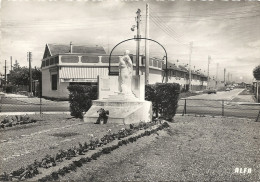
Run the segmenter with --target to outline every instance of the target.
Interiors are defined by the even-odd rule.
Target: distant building
[[[98,76],[104,76],[108,75],[109,59],[109,55],[107,55],[103,47],[97,46],[92,47],[88,46],[65,45],[55,44],[46,44],[43,59],[41,60],[42,80],[42,96],[48,98],[68,98],[69,93],[67,88],[69,85],[78,84],[90,85],[97,84]],[[184,67],[168,63],[168,83],[179,83],[182,89],[188,89],[189,79],[189,75],[188,70]],[[165,81],[165,65],[161,59],[155,58],[150,58],[149,63],[149,83],[152,84]],[[201,90],[206,88],[207,81],[207,77],[201,73],[192,71],[192,80],[191,84],[193,90]],[[111,69],[118,69],[119,59],[119,55],[113,55],[111,58]],[[145,75],[145,61],[143,56],[140,56],[140,74]],[[130,55],[133,62],[134,75],[135,74],[136,56]]]
[[[98,76],[103,76],[108,75],[109,57],[106,53],[103,47],[95,46],[96,47],[70,45],[46,44],[41,66],[42,74],[42,96],[48,98],[68,98],[69,93],[67,89],[69,85],[77,84],[81,84],[88,85],[97,84],[97,80]],[[162,82],[162,61],[154,60],[150,62],[150,75],[151,83]],[[119,60],[119,55],[113,55],[111,58],[111,66],[116,69],[118,68]],[[144,61],[140,55],[140,74],[144,74],[145,69],[144,65]],[[135,66],[136,60],[135,56],[129,56],[132,58],[134,67],[134,75],[135,73]]]
[[[179,83],[181,87],[182,90],[189,90],[189,71],[185,66],[173,64],[174,63],[169,63],[167,64],[168,74],[168,83]],[[191,73],[191,90],[196,91],[206,89],[207,85],[207,76],[197,71],[192,70]],[[164,63],[163,67],[164,71],[166,69],[166,65]]]

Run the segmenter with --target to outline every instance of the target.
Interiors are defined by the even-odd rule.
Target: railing
[[[242,102],[233,102],[229,100],[220,100],[198,99],[191,99],[187,98],[185,99],[180,99],[178,105],[177,113],[184,115],[187,114],[209,115],[218,116],[231,116],[238,117],[251,118],[255,119],[258,115],[260,110],[260,103]]]
[[[60,113],[61,112],[69,112],[70,110],[68,101],[53,101],[42,98],[35,97],[19,96],[12,94],[7,95],[9,96],[0,96],[0,114],[13,115],[11,114],[18,113],[33,113],[38,114],[56,112]]]

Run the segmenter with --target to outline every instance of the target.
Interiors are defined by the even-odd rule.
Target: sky
[[[221,1],[213,0],[190,1],[186,0],[164,1],[146,0],[124,1],[116,0],[42,0],[2,0],[0,15],[1,20],[0,63],[0,73],[4,74],[4,60],[7,60],[7,70],[10,70],[10,55],[14,63],[16,59],[21,66],[28,66],[27,57],[27,52],[32,52],[32,66],[40,67],[46,43],[67,44],[71,42],[75,45],[103,46],[108,54],[117,43],[126,39],[133,38],[137,31],[131,31],[131,27],[136,24],[135,18],[137,9],[141,9],[141,24],[140,29],[142,37],[145,37],[146,4],[149,3],[149,38],[153,39],[161,43],[165,48],[167,52],[169,62],[183,65],[188,64],[190,58],[192,70],[200,70],[207,75],[208,69],[208,60],[210,56],[209,73],[211,77],[216,77],[220,80],[224,80],[224,69],[226,69],[226,80],[228,74],[237,82],[245,82],[249,83],[253,81],[253,76],[252,72],[255,67],[260,64],[260,1],[232,1],[225,0]],[[165,54],[162,48],[155,43],[150,42],[150,57],[155,57],[162,58]],[[120,45],[115,51],[119,53],[126,49],[135,54],[136,41],[129,41]],[[144,42],[142,40],[140,54],[144,54]]]

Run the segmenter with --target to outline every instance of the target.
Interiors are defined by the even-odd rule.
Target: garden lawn
[[[101,125],[97,125],[89,123],[84,123],[82,120],[73,118],[69,115],[63,114],[65,115],[44,115],[41,117],[38,115],[30,115],[30,117],[39,120],[35,123],[23,125],[19,125],[12,127],[0,130],[0,172],[10,172],[14,170],[18,169],[23,166],[25,167],[29,164],[33,163],[35,159],[40,160],[48,154],[50,155],[54,155],[61,149],[68,149],[73,146],[78,146],[79,141],[83,144],[85,142],[89,142],[90,138],[89,134],[93,134],[95,137],[100,138],[106,134],[108,129],[112,129],[112,132],[116,132],[121,129],[124,125],[113,124]]]
[[[186,116],[175,116],[174,123],[170,123],[170,128],[152,135],[143,137],[139,139],[135,142],[119,148],[106,155],[101,155],[98,159],[82,165],[74,172],[67,174],[58,180],[70,181],[171,181],[258,181],[260,174],[260,154],[259,150],[260,142],[260,134],[259,136],[260,123],[249,119],[229,118],[222,118]],[[93,134],[99,138],[104,135],[110,127],[114,133],[125,126],[112,124],[104,125],[96,125],[82,122],[67,115],[57,116],[46,116],[43,117],[42,121],[32,124],[21,130],[17,128],[9,129],[5,131],[1,131],[1,136],[7,141],[1,141],[0,145],[1,159],[1,171],[9,172],[19,168],[23,165],[30,164],[36,159],[41,159],[47,154],[53,155],[60,149],[67,149],[71,146],[77,145],[80,142],[89,141],[90,137],[88,134]],[[251,174],[241,174],[235,173],[235,168],[251,168]]]
[[[260,138],[259,134],[260,124],[248,119],[200,117],[186,116],[175,116],[175,123],[171,123],[166,136],[164,133],[157,136],[154,134],[148,137],[144,137],[138,140],[134,143],[123,146],[107,155],[103,155],[95,161],[85,164],[75,172],[64,175],[60,180],[79,181],[173,181],[260,181],[260,155],[259,150],[260,142]],[[235,168],[251,168],[252,172],[249,174],[241,174],[235,173]]]

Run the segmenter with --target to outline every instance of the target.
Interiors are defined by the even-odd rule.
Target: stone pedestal
[[[109,111],[108,123],[129,124],[134,123],[138,123],[141,121],[148,122],[152,120],[152,106],[151,102],[147,101],[131,100],[123,100],[123,98],[119,96],[118,96],[116,100],[112,99],[112,100],[107,99],[101,100],[94,100],[92,106],[84,116],[84,121],[93,123],[97,121],[97,119],[99,116],[97,112],[100,108],[102,108]]]
[[[100,115],[96,112],[101,108],[109,111],[108,119],[108,123],[115,123],[124,124],[139,123],[140,121],[149,122],[152,120],[152,102],[144,100],[145,94],[144,75],[135,76],[132,77],[131,92],[123,93],[118,90],[119,87],[118,76],[100,77],[98,78],[99,90],[98,89],[99,100],[95,100],[90,108],[87,112],[84,117],[84,121],[87,122],[95,123]]]

